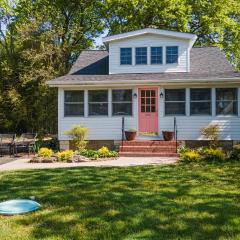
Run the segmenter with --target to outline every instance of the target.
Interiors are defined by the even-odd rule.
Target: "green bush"
[[[208,140],[210,140],[210,148],[216,148],[218,143],[220,132],[219,126],[216,124],[212,124],[208,126],[201,129],[201,133],[204,138]]]
[[[185,153],[186,152],[191,151],[191,149],[187,147],[183,146],[179,147],[181,148],[178,148],[178,153],[181,154]]]
[[[234,145],[233,148],[233,149],[230,153],[230,158],[233,160],[240,160],[240,144],[236,144],[238,145]]]
[[[197,151],[193,150],[189,150],[184,152],[183,152],[180,154],[180,158],[181,160],[190,162],[192,161],[196,161],[200,160],[201,156],[200,155]]]
[[[226,155],[224,151],[222,149],[218,149],[208,148],[206,149],[202,152],[202,154],[204,159],[208,161],[222,161],[226,159]]]
[[[72,138],[74,146],[78,151],[82,151],[86,148],[87,142],[85,139],[86,139],[88,132],[88,128],[84,127],[80,125],[76,125],[70,130],[65,132],[65,134]]]
[[[60,161],[67,161],[71,159],[73,157],[74,153],[72,150],[64,150],[66,151],[58,152],[57,155],[57,160]]]
[[[115,151],[111,151],[107,149],[109,148],[103,147],[98,150],[89,150],[85,149],[79,152],[79,154],[86,157],[95,159],[102,158],[113,158],[118,157],[118,153]]]
[[[47,148],[40,148],[38,152],[38,156],[41,157],[45,158],[49,158],[53,155],[53,151],[51,149]]]

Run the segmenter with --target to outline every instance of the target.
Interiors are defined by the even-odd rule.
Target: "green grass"
[[[42,209],[29,215],[9,217],[0,217],[0,240],[11,239],[23,240],[32,239],[101,239],[161,239],[165,240],[174,239],[240,239],[240,162],[222,164],[188,165],[115,168],[82,168],[47,170],[34,170],[0,173],[0,201],[15,198],[25,198],[33,194],[42,205]]]

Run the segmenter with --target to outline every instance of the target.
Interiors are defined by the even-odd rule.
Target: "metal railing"
[[[124,139],[124,133],[125,123],[125,119],[126,118],[122,117],[122,145],[123,147]]]
[[[176,144],[176,152],[177,154],[178,143],[177,145],[178,137],[177,122],[177,120],[175,116],[174,119],[174,137]]]

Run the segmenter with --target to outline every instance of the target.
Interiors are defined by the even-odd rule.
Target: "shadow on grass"
[[[240,191],[240,163],[228,163],[224,164],[160,166],[154,167],[104,168],[84,168],[41,170],[33,170],[17,172],[5,173],[0,177],[0,200],[15,198],[24,198],[34,195],[44,208],[32,215],[11,217],[5,224],[16,225],[18,230],[28,230],[22,239],[26,238],[33,239],[220,239],[235,239],[240,238]],[[12,239],[15,233],[10,234],[7,239]]]

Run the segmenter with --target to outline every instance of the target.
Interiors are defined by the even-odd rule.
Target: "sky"
[[[95,41],[95,45],[98,46],[102,45],[103,44],[102,40],[102,36],[103,37],[107,36],[108,31],[106,28],[103,33],[104,34],[102,34],[98,37],[94,39]]]

